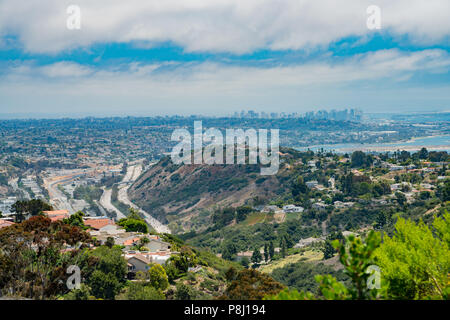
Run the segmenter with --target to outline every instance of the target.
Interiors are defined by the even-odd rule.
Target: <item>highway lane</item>
[[[109,211],[116,213],[116,220],[119,220],[126,217],[123,213],[114,206],[111,201],[112,191],[111,189],[107,189],[103,188],[103,193],[101,197],[99,202],[102,207]]]
[[[137,210],[143,215],[146,222],[154,228],[157,232],[162,233],[171,233],[171,232],[167,225],[163,224],[152,216],[147,212],[140,208],[129,200],[128,194],[128,190],[132,183],[139,177],[142,172],[142,165],[135,165],[127,168],[127,172],[121,186],[118,191],[118,200],[123,203]]]

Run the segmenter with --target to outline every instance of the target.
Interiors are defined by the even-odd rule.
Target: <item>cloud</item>
[[[15,35],[26,51],[37,53],[55,53],[82,47],[87,48],[96,43],[121,43],[136,42],[142,45],[153,46],[163,42],[170,42],[182,47],[186,52],[226,52],[240,54],[261,50],[295,50],[326,46],[330,43],[349,36],[365,37],[374,33],[366,28],[367,15],[366,8],[373,3],[368,0],[348,0],[344,3],[333,0],[184,0],[127,0],[75,0],[28,0],[26,6],[17,5],[17,0],[3,0],[0,4],[0,35]],[[421,44],[434,44],[448,39],[450,31],[450,20],[448,16],[450,5],[448,0],[379,0],[375,3],[381,8],[382,28],[399,38],[406,36],[410,41]],[[66,28],[67,6],[77,4],[81,9],[81,30],[70,30]]]
[[[332,106],[338,103],[356,101],[362,103],[356,107],[371,109],[373,102],[387,96],[398,104],[422,102],[427,99],[433,103],[449,103],[448,86],[420,85],[420,90],[409,91],[395,90],[407,81],[407,90],[415,87],[409,82],[417,74],[431,75],[437,72],[449,73],[450,65],[450,56],[448,52],[439,49],[408,52],[392,49],[356,55],[338,60],[332,59],[326,55],[316,61],[300,64],[282,66],[258,67],[225,64],[212,62],[149,64],[132,62],[111,67],[89,68],[69,62],[60,62],[43,66],[30,63],[10,67],[0,78],[0,95],[3,101],[3,108],[27,110],[35,110],[38,104],[42,110],[55,110],[56,106],[71,111],[77,110],[118,112],[127,113],[142,110],[154,112],[176,110],[192,113],[200,111],[212,112],[216,106],[223,113],[247,104],[264,106],[268,110],[283,106],[310,105],[318,102]],[[373,101],[365,101],[369,96]]]
[[[38,72],[45,76],[50,78],[73,77],[79,77],[89,75],[92,71],[87,67],[83,66],[76,63],[68,62],[58,62],[56,63],[39,68]]]

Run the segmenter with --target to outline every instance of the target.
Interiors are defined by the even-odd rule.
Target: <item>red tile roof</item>
[[[49,217],[52,222],[59,221],[63,220],[64,219],[68,217],[65,215],[53,215],[49,216]]]
[[[102,219],[86,219],[84,220],[84,224],[90,227],[91,229],[98,230],[108,225],[114,225],[114,222],[110,219],[104,218],[100,218]]]
[[[15,224],[15,223],[10,221],[4,220],[0,220],[0,229],[6,227],[8,227]]]
[[[43,211],[43,213],[47,215],[51,220],[53,222],[62,220],[69,217],[69,211],[67,210],[54,210],[50,211]]]
[[[134,243],[139,241],[140,239],[140,237],[135,237],[137,238],[128,239],[123,242],[123,245],[128,246],[133,244]]]
[[[48,214],[46,215],[50,217],[52,216],[59,215],[67,215],[67,216],[69,215],[69,211],[67,210],[53,210],[51,211],[43,211],[44,214]]]

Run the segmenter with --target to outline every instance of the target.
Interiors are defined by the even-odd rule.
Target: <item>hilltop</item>
[[[168,223],[177,224],[179,229],[189,230],[205,228],[205,223],[214,211],[222,208],[231,207],[235,208],[246,205],[252,205],[265,204],[274,198],[287,191],[288,182],[291,178],[290,166],[286,164],[286,159],[294,159],[296,151],[289,149],[281,152],[281,165],[277,174],[272,176],[261,176],[259,165],[174,165],[168,156],[164,158],[139,177],[129,190],[129,195],[131,200],[163,222]]]

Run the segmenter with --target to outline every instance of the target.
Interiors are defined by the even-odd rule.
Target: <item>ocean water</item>
[[[401,150],[414,151],[420,150],[422,147],[426,147],[430,151],[445,151],[450,152],[450,135],[443,135],[437,136],[415,138],[410,141],[389,143],[360,144],[356,143],[332,144],[314,145],[306,147],[296,147],[295,150],[304,151],[308,150],[317,151],[323,148],[326,151],[333,151],[339,153],[352,152],[357,150],[366,151],[381,152]]]

